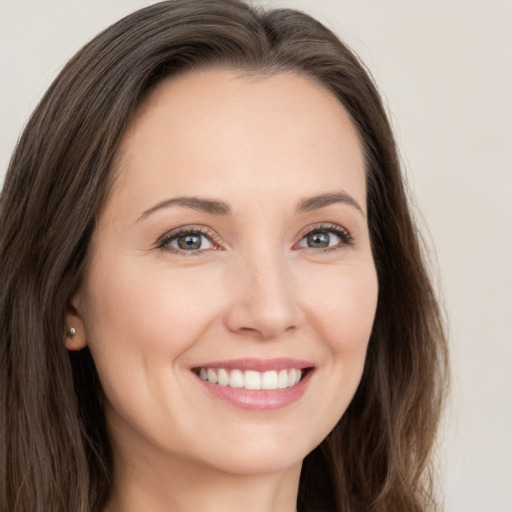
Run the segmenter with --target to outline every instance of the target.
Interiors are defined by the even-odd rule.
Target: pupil
[[[329,246],[330,238],[329,234],[325,232],[316,232],[309,234],[307,238],[308,246],[314,248],[323,248]]]
[[[189,250],[196,250],[200,249],[201,245],[201,236],[193,234],[186,234],[188,235],[183,235],[178,238],[178,244],[180,249]]]

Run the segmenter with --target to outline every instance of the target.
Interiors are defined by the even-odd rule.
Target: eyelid
[[[312,224],[307,226],[301,230],[297,237],[298,241],[294,244],[294,248],[308,235],[317,231],[326,231],[334,234],[341,238],[342,243],[338,245],[330,247],[317,249],[313,248],[306,248],[315,251],[319,251],[323,252],[330,251],[346,246],[353,246],[353,238],[349,230],[338,224],[330,223],[328,222],[324,223],[323,222]]]
[[[168,231],[158,238],[155,244],[155,248],[169,252],[181,254],[192,255],[208,251],[220,249],[222,248],[220,241],[220,237],[210,228],[200,225],[183,225]],[[181,235],[190,233],[200,235],[206,237],[216,247],[213,249],[199,249],[195,251],[186,251],[176,248],[172,248],[168,246],[170,242]]]
[[[169,252],[188,255],[193,255],[223,248],[219,237],[213,229],[203,225],[183,225],[170,230],[159,237],[155,243],[155,249],[163,250]],[[332,251],[345,246],[349,246],[353,245],[353,237],[347,229],[340,225],[328,222],[320,222],[309,225],[302,229],[297,236],[297,241],[292,248],[297,248],[298,243],[302,241],[309,234],[316,231],[324,231],[333,233],[341,239],[341,243],[331,247],[323,248],[306,248],[312,250],[321,252]],[[195,251],[186,251],[169,247],[169,243],[180,235],[191,233],[206,237],[216,247],[207,249],[199,249]]]

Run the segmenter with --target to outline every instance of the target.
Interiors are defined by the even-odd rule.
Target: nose
[[[229,287],[231,298],[230,304],[226,312],[226,324],[230,331],[252,336],[259,339],[266,340],[275,339],[285,333],[293,331],[299,327],[303,319],[303,313],[297,298],[297,284],[293,276],[292,270],[281,256],[265,254],[260,256],[254,255],[248,258],[243,258],[235,265],[229,279]]]

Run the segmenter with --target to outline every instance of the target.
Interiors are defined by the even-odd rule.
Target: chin
[[[236,475],[250,475],[282,472],[301,465],[303,460],[322,440],[302,439],[299,433],[283,435],[268,432],[264,434],[260,433],[251,440],[247,438],[243,439],[239,437],[235,439],[231,436],[232,441],[226,449],[215,450],[216,453],[208,453],[208,465],[225,473]]]
[[[304,458],[307,454],[287,453],[285,448],[282,446],[276,449],[271,453],[259,453],[257,456],[251,453],[247,454],[242,451],[237,454],[229,454],[222,461],[215,463],[214,470],[229,474],[242,476],[272,474],[284,472],[294,467],[300,467]]]

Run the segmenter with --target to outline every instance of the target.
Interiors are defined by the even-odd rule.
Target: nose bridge
[[[229,314],[229,323],[232,330],[256,334],[261,337],[268,338],[276,337],[286,331],[294,329],[300,322],[300,309],[297,301],[295,285],[289,259],[281,248],[275,244],[261,244],[256,248],[252,246],[238,256],[231,278],[233,297]]]

